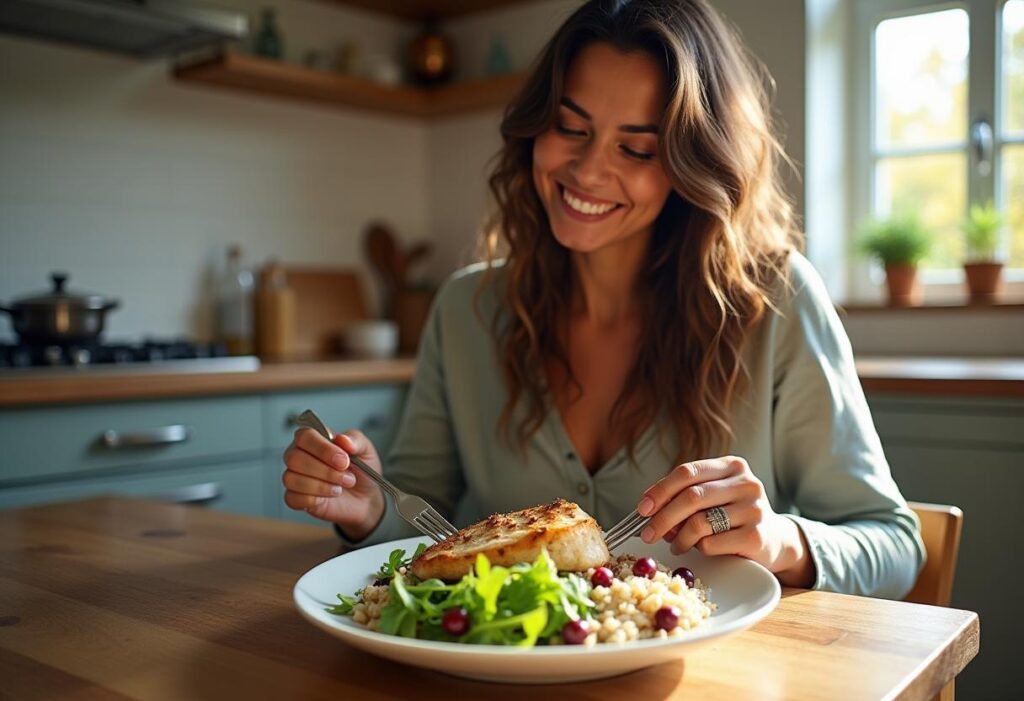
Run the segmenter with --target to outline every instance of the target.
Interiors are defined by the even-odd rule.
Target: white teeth
[[[612,204],[607,204],[601,205],[585,202],[575,197],[569,193],[567,189],[562,188],[562,193],[564,201],[573,209],[584,214],[595,215],[605,214],[613,209],[618,205]]]

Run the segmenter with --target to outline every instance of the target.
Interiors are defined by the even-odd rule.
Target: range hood
[[[230,39],[241,39],[247,35],[248,21],[244,14],[212,7],[173,0],[0,0],[0,31],[65,42],[144,57],[160,56],[203,47]]]

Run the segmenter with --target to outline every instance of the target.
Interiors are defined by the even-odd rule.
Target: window
[[[870,216],[883,216],[914,210],[934,235],[932,251],[923,264],[925,283],[959,283],[965,251],[960,225],[971,204],[992,199],[1007,221],[999,246],[1009,280],[1024,280],[1024,0],[973,0],[939,3],[922,0],[856,0],[853,45],[855,91],[854,148],[856,167],[852,213],[855,225]]]

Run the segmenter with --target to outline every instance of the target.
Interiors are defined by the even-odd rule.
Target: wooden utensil
[[[388,288],[388,293],[392,294],[400,288],[402,283],[402,274],[399,250],[392,232],[382,224],[376,223],[370,225],[366,233],[365,242],[367,254],[373,266],[380,275]]]

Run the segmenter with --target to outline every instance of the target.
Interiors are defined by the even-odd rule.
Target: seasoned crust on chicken
[[[574,503],[559,499],[550,504],[533,507],[506,514],[495,514],[460,531],[447,539],[428,548],[410,564],[412,573],[421,579],[439,578],[445,580],[457,580],[472,570],[478,554],[483,553],[492,564],[505,566],[534,561],[544,547],[560,571],[581,571],[602,565],[611,559],[600,528],[595,520]]]

